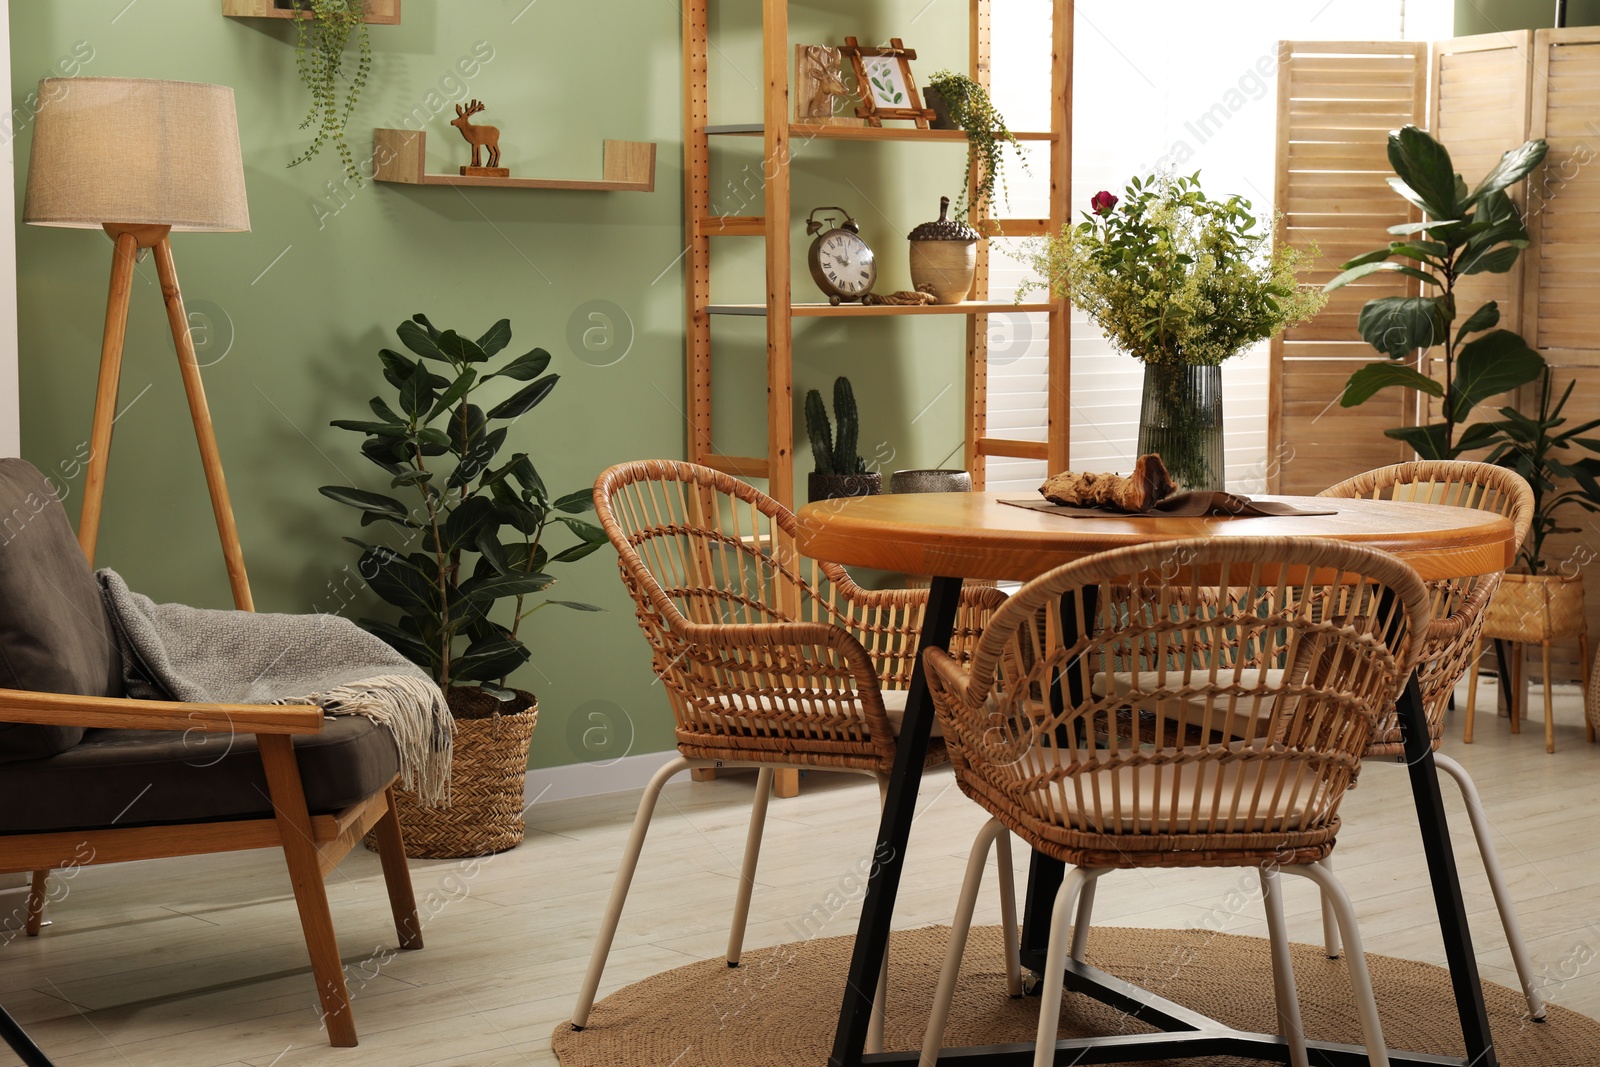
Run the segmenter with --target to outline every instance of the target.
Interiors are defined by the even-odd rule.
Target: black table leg
[[[1516,716],[1517,706],[1516,702],[1520,695],[1513,692],[1513,680],[1511,676],[1510,658],[1506,642],[1496,638],[1493,642],[1496,657],[1498,682],[1503,701],[1511,718]]]
[[[907,710],[898,741],[895,762],[883,809],[862,912],[854,945],[830,1063],[834,1067],[857,1067],[862,1063],[878,978],[887,950],[895,902],[935,714],[925,681],[922,652],[929,647],[949,647],[963,583],[961,578],[933,578],[907,697]]]
[[[1412,790],[1456,1003],[1469,1062],[1474,1067],[1498,1067],[1467,921],[1420,688],[1414,676],[1408,683],[1397,705]]]
[[[11,1048],[27,1067],[53,1067],[51,1060],[42,1052],[26,1033],[4,1009],[0,1007],[0,1037]]]

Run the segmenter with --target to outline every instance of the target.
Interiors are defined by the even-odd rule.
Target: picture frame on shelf
[[[891,38],[888,47],[862,47],[854,36],[849,36],[839,51],[850,59],[857,81],[857,91],[860,102],[855,114],[874,127],[881,127],[884,119],[910,121],[921,129],[928,129],[935,116],[933,110],[924,107],[909,64],[917,58],[915,50],[906,48],[900,38]]]

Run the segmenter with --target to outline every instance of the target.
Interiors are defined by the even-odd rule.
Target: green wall
[[[1455,0],[1455,32],[1462,36],[1502,31],[1535,28],[1548,28],[1554,25],[1555,0]],[[1567,25],[1584,26],[1600,24],[1600,0],[1569,0]]]
[[[388,478],[358,458],[356,436],[329,428],[329,419],[359,417],[382,384],[375,355],[401,320],[420,310],[441,326],[479,332],[502,315],[512,319],[516,345],[548,347],[564,380],[548,402],[515,425],[509,447],[529,451],[553,491],[582,487],[615,461],[683,455],[683,309],[679,7],[628,0],[404,0],[402,26],[373,28],[374,72],[352,126],[359,147],[373,126],[396,125],[418,105],[437,110],[468,94],[487,101],[513,172],[536,176],[598,176],[602,138],[657,141],[659,170],[653,195],[344,185],[332,152],[291,171],[306,96],[296,79],[292,27],[276,21],[222,18],[217,0],[78,0],[11,4],[18,212],[31,140],[25,103],[37,80],[76,55],[81,75],[159,77],[230,84],[236,91],[254,232],[235,235],[178,235],[174,241],[258,607],[272,612],[338,611],[354,617],[383,610],[360,589],[344,534],[358,533],[355,514],[317,495],[317,485],[340,482],[385,489]],[[227,587],[153,269],[147,259],[136,280],[100,559],[157,599],[227,607]],[[534,617],[532,665],[514,679],[542,700],[531,764],[549,767],[671,747],[670,717],[608,554],[564,570],[559,595],[606,605],[603,616],[550,610]],[[63,481],[74,516],[90,419],[110,249],[100,232],[18,228],[23,455]],[[886,469],[939,464],[960,442],[962,324],[961,320],[816,321],[797,328],[797,394],[849,372],[863,409],[863,453],[883,455]],[[796,157],[796,215],[827,203],[851,208],[880,252],[887,287],[907,287],[903,238],[962,177],[961,149],[815,143]],[[863,15],[850,0],[794,5],[795,41],[903,36],[920,51],[919,72],[965,64],[966,0],[889,0]],[[763,332],[753,322],[718,326],[718,449],[734,455],[764,449]],[[722,3],[713,71],[716,121],[759,119],[759,4]],[[591,300],[614,304],[635,335],[625,359],[581,361],[569,343],[569,327]],[[758,142],[718,155],[718,209],[759,214]],[[760,300],[759,240],[721,241],[717,298]],[[428,127],[433,171],[458,164],[463,145],[442,116]],[[455,67],[483,41],[494,53],[465,85]],[[801,264],[796,292],[811,291]]]

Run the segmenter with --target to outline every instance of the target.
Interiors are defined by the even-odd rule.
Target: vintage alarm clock
[[[858,223],[840,207],[822,207],[812,211],[807,222],[806,233],[815,237],[808,255],[810,269],[815,282],[834,306],[849,301],[858,301],[871,292],[877,276],[875,257],[871,248],[860,236]],[[835,212],[844,218],[843,223],[825,230],[823,226],[832,224],[834,219],[828,216],[826,223],[817,219],[818,213]]]

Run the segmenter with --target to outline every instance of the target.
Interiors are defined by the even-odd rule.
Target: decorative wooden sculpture
[[[1175,489],[1160,457],[1154,453],[1138,457],[1132,476],[1066,472],[1052,476],[1039,490],[1050,502],[1060,505],[1101,507],[1133,513],[1147,512],[1162,500],[1173,493]]]
[[[839,48],[819,45],[796,45],[796,121],[802,123],[833,125],[865,125],[864,120],[835,114],[834,101],[837,97],[849,98],[851,94],[842,77],[843,56]]]
[[[455,108],[458,118],[449,121],[451,125],[459,129],[466,140],[472,147],[472,165],[459,168],[462,176],[509,177],[510,169],[500,167],[499,129],[495,126],[473,125],[470,121],[470,116],[486,110],[486,106],[474,98],[465,109],[458,103]],[[489,151],[488,166],[483,165],[482,150],[486,146]]]

